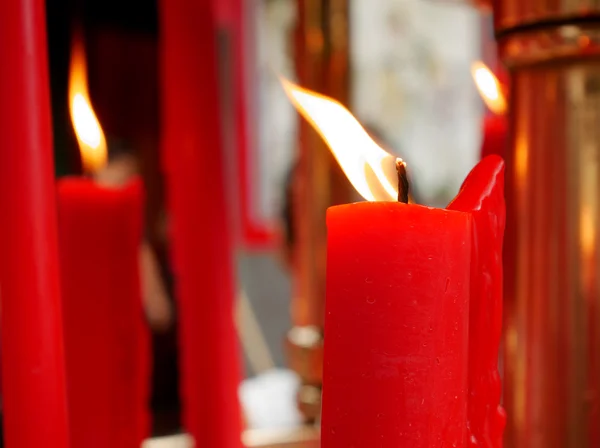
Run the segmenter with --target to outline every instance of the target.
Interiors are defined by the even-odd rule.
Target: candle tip
[[[398,202],[408,203],[409,199],[409,186],[406,167],[406,163],[400,158],[396,158],[396,168],[398,176]]]

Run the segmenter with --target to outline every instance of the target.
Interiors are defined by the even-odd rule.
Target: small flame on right
[[[471,71],[473,78],[483,100],[489,109],[494,113],[498,115],[502,115],[506,113],[507,106],[505,97],[500,83],[497,78],[489,68],[484,64],[480,62],[476,62],[472,64]]]

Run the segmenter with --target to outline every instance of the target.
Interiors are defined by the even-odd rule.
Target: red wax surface
[[[196,446],[211,448],[241,448],[241,417],[237,393],[241,377],[240,352],[233,319],[234,290],[231,235],[224,176],[225,168],[221,139],[216,54],[214,0],[163,0],[160,4],[162,89],[163,159],[165,166],[176,295],[180,312],[181,386],[184,426],[196,440]]]
[[[98,448],[139,447],[143,437],[148,436],[149,422],[148,406],[149,390],[141,391],[140,385],[147,387],[150,373],[149,350],[149,331],[145,324],[141,299],[139,273],[139,252],[142,231],[143,199],[142,183],[137,179],[123,188],[106,188],[81,178],[65,178],[58,182],[58,204],[66,363],[67,369],[69,414],[71,425],[71,443],[73,447]]]
[[[483,127],[483,135],[481,151],[481,159],[482,159],[490,155],[497,155],[504,158],[507,148],[507,136],[508,128],[507,117],[504,115],[493,115],[485,117]]]
[[[464,447],[466,438],[468,314],[471,243],[471,216],[466,213],[388,202],[366,202],[332,207],[327,212],[328,242],[322,432],[322,446],[326,448],[343,448],[406,447],[415,448]]]
[[[505,223],[504,180],[504,162],[499,156],[489,156],[481,161],[470,173],[454,201],[449,205],[449,209],[472,212],[473,220],[473,234],[471,274],[469,346],[469,373],[468,422],[469,447],[501,448],[506,415],[500,405],[501,389],[501,381],[498,370],[498,354],[502,328],[502,247]]]
[[[0,4],[0,264],[2,356],[2,403],[6,446],[10,448],[63,448],[68,446],[68,428],[64,368],[56,219],[48,70],[44,0],[2,0]]]

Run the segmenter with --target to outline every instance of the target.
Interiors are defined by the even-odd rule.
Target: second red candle
[[[139,389],[149,374],[148,343],[148,328],[143,324],[144,315],[141,300],[138,257],[142,230],[142,185],[138,180],[123,188],[105,188],[82,178],[68,178],[60,181],[58,187],[59,226],[66,364],[68,388],[68,403],[71,426],[70,438],[73,447],[99,448],[138,447],[148,430],[147,392]]]

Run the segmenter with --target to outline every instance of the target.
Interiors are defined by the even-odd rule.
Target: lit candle
[[[138,256],[141,240],[143,208],[143,189],[140,180],[135,180],[123,187],[102,187],[89,178],[71,177],[58,181],[58,205],[66,364],[67,368],[69,413],[71,421],[70,441],[73,447],[138,447],[149,430],[148,400],[149,390],[142,391],[139,385],[147,385],[150,373],[148,328],[144,325],[140,289]],[[103,167],[107,159],[107,148],[103,132],[92,108],[87,90],[87,80],[83,44],[77,37],[73,43],[69,84],[69,106],[85,169],[90,175]]]
[[[368,202],[333,207],[328,210],[328,249],[322,432],[323,447],[358,446],[465,447],[468,439],[473,440],[468,413],[482,411],[496,429],[488,430],[488,436],[477,440],[502,439],[502,411],[498,408],[499,386],[497,363],[502,294],[501,251],[504,226],[503,163],[499,157],[487,157],[469,175],[459,195],[448,209],[437,209],[407,204],[408,188],[403,165],[376,145],[350,113],[337,102],[284,82],[286,90],[297,108],[320,132],[357,190]],[[479,397],[473,407],[466,390],[475,390]],[[472,303],[476,313],[469,318],[469,307]]]
[[[2,401],[6,446],[25,448],[68,448],[68,433],[59,276],[50,108],[45,12],[43,0],[7,0],[0,2],[0,153],[0,267],[2,354]]]
[[[241,418],[237,392],[241,377],[240,352],[233,320],[234,283],[232,259],[232,246],[227,197],[225,186],[225,156],[221,142],[221,124],[219,118],[219,84],[217,65],[214,0],[164,0],[160,2],[161,38],[163,153],[170,218],[176,295],[180,312],[181,390],[184,426],[195,440],[196,446],[222,448],[241,448]]]
[[[501,84],[488,67],[481,63],[475,63],[472,67],[472,74],[479,92],[483,100],[490,112],[484,119],[483,126],[483,134],[481,150],[481,158],[494,154],[504,157],[507,143],[507,134],[508,128],[506,116],[506,112],[507,106],[505,96]]]
[[[287,92],[302,114],[309,119],[325,139],[356,189],[368,202],[331,207],[327,214],[328,237],[322,432],[322,447],[418,447],[464,446],[466,424],[469,275],[471,251],[471,216],[467,213],[406,204],[408,191],[403,169],[396,170],[396,159],[377,146],[347,110],[337,102],[285,83]]]

